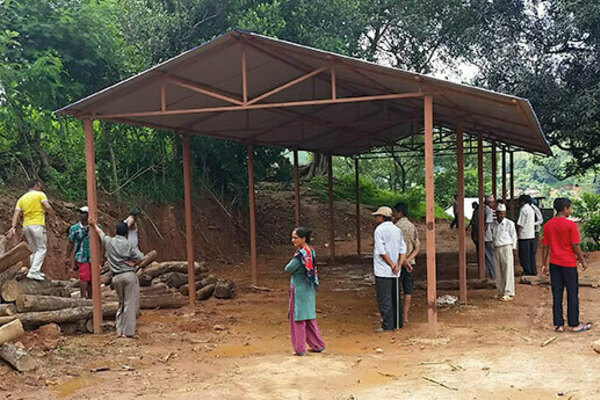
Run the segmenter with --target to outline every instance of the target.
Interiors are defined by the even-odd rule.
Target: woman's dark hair
[[[301,227],[296,227],[294,230],[298,236],[298,237],[303,238],[305,239],[307,244],[310,244],[311,239],[310,239],[312,231],[312,230],[306,227],[300,226]]]
[[[555,199],[553,203],[553,207],[556,211],[557,213],[562,211],[566,208],[571,207],[572,203],[569,198],[560,197]]]
[[[116,234],[121,236],[125,236],[127,234],[129,229],[127,224],[123,222],[117,222],[116,227]]]

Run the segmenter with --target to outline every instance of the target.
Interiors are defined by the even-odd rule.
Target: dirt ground
[[[317,300],[318,320],[327,348],[323,354],[292,355],[286,318],[289,280],[281,269],[293,251],[288,247],[280,247],[260,259],[260,284],[271,289],[268,293],[251,291],[247,262],[212,269],[220,276],[235,278],[239,295],[233,300],[211,299],[196,306],[173,310],[144,311],[139,319],[139,339],[115,339],[115,333],[51,338],[30,331],[22,342],[40,362],[38,371],[21,375],[4,366],[0,366],[0,397],[14,399],[198,399],[385,399],[596,399],[600,399],[600,356],[591,349],[591,342],[600,338],[600,325],[587,333],[563,333],[543,349],[540,344],[555,335],[551,325],[551,296],[549,287],[518,285],[516,300],[509,304],[492,299],[492,290],[469,291],[469,305],[439,309],[439,335],[428,337],[425,292],[417,291],[414,296],[409,325],[393,333],[375,334],[379,321],[373,287],[367,278],[372,269],[368,260],[320,267],[320,287]],[[598,306],[599,289],[580,288],[582,321],[597,322],[600,318]],[[587,275],[600,276],[600,255],[594,254]],[[353,242],[340,242],[340,252],[353,248]]]

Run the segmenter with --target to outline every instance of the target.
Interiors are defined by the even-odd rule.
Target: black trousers
[[[455,216],[453,220],[450,225],[450,229],[453,229],[458,227],[458,216]]]
[[[397,278],[376,277],[376,293],[379,309],[382,319],[382,328],[385,330],[392,330],[397,328],[395,327],[403,328],[403,319],[401,314],[398,320],[398,312],[401,312],[402,308],[401,295],[398,300],[396,295],[397,291]]]
[[[535,239],[519,239],[518,241],[519,247],[518,251],[519,255],[519,261],[524,271],[524,275],[537,275],[536,261],[535,256]]]
[[[579,323],[578,281],[578,273],[577,268],[559,266],[554,264],[550,264],[550,269],[551,285],[553,297],[553,318],[554,326],[564,326],[563,309],[563,295],[565,287],[567,292],[567,318],[569,327],[577,327]]]

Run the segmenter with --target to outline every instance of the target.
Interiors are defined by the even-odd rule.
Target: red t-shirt
[[[577,260],[572,245],[581,243],[576,223],[564,217],[554,217],[547,222],[543,227],[543,239],[542,244],[550,247],[550,263],[564,267],[577,267]]]

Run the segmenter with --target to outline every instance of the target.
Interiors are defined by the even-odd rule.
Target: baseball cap
[[[372,213],[373,216],[377,216],[392,217],[393,213],[391,208],[386,206],[380,206],[376,211]]]
[[[79,208],[79,211],[82,212],[89,213],[89,209],[88,206],[81,206],[83,207]]]

